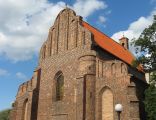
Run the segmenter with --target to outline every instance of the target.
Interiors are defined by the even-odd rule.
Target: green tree
[[[8,109],[0,111],[0,120],[9,120],[9,117],[10,109]]]
[[[145,71],[145,72],[149,73],[149,86],[145,91],[145,102],[144,100],[145,105],[145,109],[147,113],[148,120],[156,120],[156,14],[154,17],[153,24],[148,27],[149,28],[144,29],[144,30],[138,39],[133,41],[133,43],[136,48],[136,53],[138,54],[138,58],[133,63],[134,66],[138,66],[140,64],[142,65]]]

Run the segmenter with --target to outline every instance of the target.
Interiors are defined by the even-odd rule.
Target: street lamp
[[[120,113],[122,112],[123,108],[122,104],[116,104],[115,107],[115,111],[117,112],[118,116],[118,120],[120,120]]]

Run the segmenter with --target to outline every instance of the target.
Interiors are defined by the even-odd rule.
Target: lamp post
[[[118,120],[120,120],[120,113],[122,112],[123,108],[122,104],[116,104],[115,107],[115,111],[117,112],[118,116]]]

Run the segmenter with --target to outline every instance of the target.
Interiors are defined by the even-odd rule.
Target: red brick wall
[[[102,120],[102,92],[105,88],[109,88],[113,95],[113,106],[115,106],[115,104],[120,103],[123,105],[123,110],[121,114],[121,120],[128,120],[134,118],[139,120],[143,120],[143,114],[138,113],[140,112],[144,113],[144,109],[140,103],[143,101],[143,92],[146,84],[140,79],[144,78],[144,75],[135,70],[117,58],[105,51],[98,47],[93,40],[94,38],[91,32],[81,26],[82,19],[80,16],[76,16],[74,11],[68,9],[68,8],[60,12],[55,21],[53,26],[49,30],[49,34],[47,39],[41,48],[39,60],[38,70],[35,71],[32,80],[28,82],[21,85],[18,92],[15,103],[17,105],[13,108],[11,116],[11,120],[21,120],[23,106],[24,100],[28,99],[28,116],[29,120]],[[56,100],[56,83],[55,76],[58,71],[62,72],[64,76],[64,90],[63,99],[59,101]],[[131,116],[134,109],[140,110],[138,111],[135,116]],[[113,114],[114,120],[118,119],[113,107]],[[135,106],[135,102],[139,102],[138,106]]]

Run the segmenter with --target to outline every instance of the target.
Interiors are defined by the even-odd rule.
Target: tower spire
[[[126,37],[124,35],[124,31],[123,33],[123,37]]]
[[[65,8],[67,9],[68,8],[68,4],[66,2],[65,4]]]

